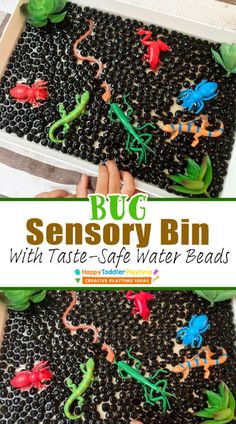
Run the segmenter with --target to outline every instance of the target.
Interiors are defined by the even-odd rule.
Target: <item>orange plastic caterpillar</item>
[[[171,370],[175,373],[182,373],[183,375],[183,379],[185,380],[188,376],[190,372],[191,369],[198,367],[204,367],[204,368],[205,373],[203,378],[208,379],[210,374],[209,367],[214,366],[222,364],[227,361],[228,355],[225,349],[221,347],[218,347],[222,352],[221,356],[217,359],[212,359],[212,356],[216,355],[214,354],[216,353],[211,352],[210,348],[211,347],[207,346],[199,350],[196,356],[195,356],[191,359],[186,361],[182,364],[180,363]],[[200,358],[200,354],[205,351],[205,358]]]
[[[72,301],[64,313],[62,317],[62,321],[65,327],[66,328],[72,332],[73,331],[81,330],[86,331],[91,330],[94,332],[94,336],[93,343],[98,343],[99,333],[98,329],[93,325],[91,324],[92,325],[81,324],[77,326],[73,326],[68,323],[67,318],[68,315],[75,305],[76,305],[77,301],[77,296],[75,291],[70,291],[70,293],[72,297]]]
[[[83,61],[87,61],[91,63],[96,63],[98,66],[98,70],[95,78],[98,79],[100,78],[104,68],[104,66],[101,61],[94,58],[95,57],[87,56],[87,57],[80,55],[80,54],[77,49],[79,44],[88,37],[92,34],[94,28],[94,24],[92,20],[86,20],[89,26],[89,29],[80,37],[76,40],[73,46],[73,53],[75,57],[79,62],[79,60]],[[102,82],[101,86],[105,91],[105,92],[102,97],[105,102],[109,101],[111,97],[111,91],[109,86],[106,82]]]
[[[107,353],[106,359],[108,362],[113,363],[114,363],[115,357],[114,351],[113,350],[111,346],[104,343],[101,348],[103,351],[107,351],[108,355]]]
[[[219,130],[214,131],[210,131],[205,128],[209,125],[210,125],[206,117],[201,117],[202,121],[202,122],[201,126],[198,126],[192,121],[185,123],[180,122],[180,123],[175,125],[173,124],[168,124],[163,126],[163,131],[168,132],[172,134],[171,139],[172,140],[173,140],[182,132],[195,134],[194,139],[192,143],[192,147],[196,147],[199,142],[199,138],[202,136],[209,137],[218,137],[222,135],[224,131],[224,126],[223,122],[220,123],[220,127]]]

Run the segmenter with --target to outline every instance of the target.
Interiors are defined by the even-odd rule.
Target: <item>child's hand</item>
[[[130,197],[135,193],[135,186],[134,179],[130,173],[126,172],[120,172],[117,167],[113,161],[107,161],[105,165],[101,165],[99,168],[97,183],[95,192],[103,195],[119,193],[126,194]],[[88,193],[89,176],[83,175],[77,187],[76,197],[81,198],[87,197]]]
[[[130,173],[128,172],[119,171],[116,165],[113,161],[107,161],[105,165],[101,165],[99,168],[97,183],[95,192],[103,195],[119,193],[126,194],[130,197],[135,193],[135,184],[134,179]],[[76,194],[74,195],[63,190],[55,190],[51,192],[47,192],[41,193],[35,197],[40,198],[74,198],[72,197],[81,198],[86,198],[88,195],[89,177],[86,175],[82,175],[81,179],[77,186],[76,190]]]
[[[35,198],[74,198],[75,196],[70,193],[66,191],[62,190],[58,189],[60,190],[54,190],[50,192],[43,192],[35,196]]]

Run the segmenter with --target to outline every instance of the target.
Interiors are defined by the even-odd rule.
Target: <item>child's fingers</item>
[[[125,171],[121,171],[120,173],[123,181],[123,186],[120,193],[128,195],[130,197],[134,195],[135,191],[135,182],[133,177],[130,173]]]
[[[95,192],[99,194],[107,195],[108,194],[109,180],[109,174],[108,169],[106,165],[101,165],[99,168],[97,182]]]
[[[76,188],[76,198],[87,198],[88,194],[89,177],[87,175],[83,174]]]
[[[66,191],[62,190],[54,190],[50,192],[43,192],[35,196],[35,198],[64,198],[70,195],[71,194]]]
[[[121,184],[120,177],[120,173],[117,166],[113,161],[110,160],[106,162],[107,169],[108,167],[109,176],[108,193],[111,194],[115,194],[120,193],[120,188]]]

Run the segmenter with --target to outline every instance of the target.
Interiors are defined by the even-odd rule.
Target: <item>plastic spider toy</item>
[[[207,330],[210,326],[207,315],[193,315],[190,321],[188,326],[185,326],[178,331],[177,334],[177,338],[181,338],[185,346],[191,346],[192,348],[196,347],[198,348],[201,346],[202,342],[202,338],[201,334],[206,332]]]
[[[18,100],[23,103],[27,102],[31,103],[34,107],[39,107],[43,104],[37,101],[40,100],[45,101],[48,97],[49,96],[48,89],[47,84],[48,86],[48,82],[41,80],[36,82],[31,86],[30,86],[24,83],[20,83],[10,90],[10,94],[14,99]]]
[[[196,86],[195,89],[188,89],[184,90],[179,94],[178,99],[181,101],[184,108],[197,114],[201,112],[204,107],[204,102],[214,99],[218,95],[217,91],[218,89],[218,84],[214,82],[209,82],[206,80],[204,80]]]
[[[47,365],[48,361],[43,361],[34,366],[34,367],[32,371],[26,370],[21,371],[17,373],[10,383],[12,387],[13,387],[20,390],[27,390],[33,387],[37,388],[38,389],[43,389],[47,387],[47,385],[41,383],[44,381],[50,381],[52,377],[52,373]]]

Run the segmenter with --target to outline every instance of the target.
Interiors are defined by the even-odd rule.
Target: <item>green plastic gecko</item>
[[[83,397],[82,396],[92,383],[94,379],[94,373],[95,363],[94,361],[91,357],[87,362],[86,364],[82,364],[81,363],[80,368],[83,373],[83,378],[81,382],[78,387],[74,384],[70,378],[66,379],[66,383],[69,388],[72,392],[72,393],[66,402],[64,406],[64,412],[66,417],[71,420],[77,420],[81,418],[82,418],[83,414],[82,413],[78,416],[79,415],[73,415],[70,413],[70,409],[72,405],[75,401],[78,401],[78,405],[81,409],[82,408],[84,401]]]
[[[68,131],[70,127],[70,123],[74,120],[78,118],[83,114],[86,113],[86,108],[90,98],[90,93],[87,91],[82,94],[82,96],[78,95],[77,93],[75,97],[76,101],[76,107],[71,112],[67,114],[65,109],[63,103],[60,103],[58,109],[61,116],[61,119],[60,119],[53,124],[52,125],[49,130],[49,138],[52,142],[57,143],[61,143],[65,141],[63,140],[58,139],[54,136],[55,130],[62,126],[63,126],[63,132],[65,135]]]

